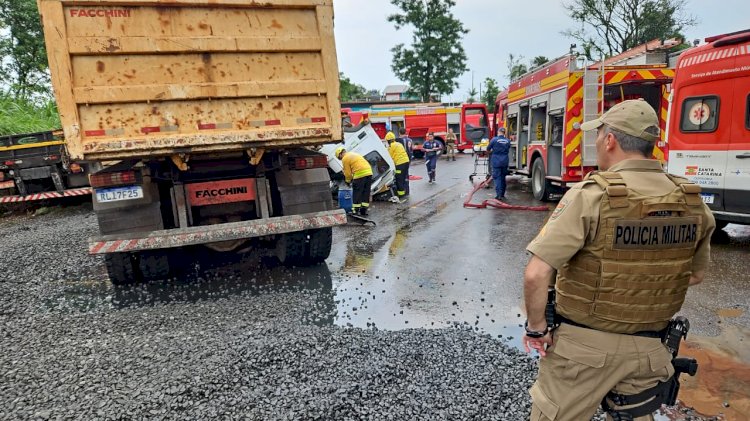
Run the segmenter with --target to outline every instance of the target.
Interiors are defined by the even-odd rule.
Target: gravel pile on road
[[[186,284],[174,280],[122,289],[99,283],[104,276],[101,259],[85,254],[85,238],[96,233],[96,220],[85,206],[38,217],[22,216],[0,221],[4,239],[0,247],[0,273],[9,274],[0,283],[0,350],[0,419],[197,419],[218,417],[236,419],[496,419],[519,420],[528,417],[530,404],[527,391],[535,374],[535,361],[500,342],[467,329],[383,331],[344,328],[330,325],[337,308],[330,288],[300,287],[293,281],[299,270],[287,270],[280,286],[250,285],[207,277]]]
[[[397,332],[332,326],[336,310],[335,294],[330,285],[296,281],[302,271],[287,269],[274,285],[213,271],[189,281],[173,280],[117,289],[105,283],[101,259],[85,254],[85,238],[96,233],[96,220],[85,206],[33,218],[24,216],[0,221],[4,235],[0,245],[0,377],[0,419],[181,419],[344,420],[364,419],[383,420],[523,420],[529,417],[530,401],[527,391],[537,373],[535,360],[497,340],[466,328],[412,329]]]

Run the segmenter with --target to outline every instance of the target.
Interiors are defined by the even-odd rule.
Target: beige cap
[[[599,128],[603,124],[626,134],[637,137],[646,141],[655,142],[659,140],[659,124],[657,115],[653,108],[643,99],[627,100],[614,106],[600,117],[596,119],[582,123],[580,127],[582,131],[587,131]]]

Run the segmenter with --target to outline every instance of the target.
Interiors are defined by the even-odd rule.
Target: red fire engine
[[[586,173],[594,169],[596,165],[595,132],[584,133],[578,128],[581,122],[593,119],[617,103],[627,99],[644,98],[658,113],[662,130],[666,128],[669,87],[675,72],[667,67],[665,50],[678,44],[677,40],[660,41],[656,40],[601,62],[590,65],[572,55],[563,56],[514,80],[508,88],[497,96],[498,121],[503,121],[512,144],[510,171],[531,177],[531,186],[535,199],[548,200],[553,196],[558,196],[571,184],[581,181]],[[665,161],[665,144],[662,132],[662,138],[654,152],[656,158]]]
[[[427,133],[433,132],[435,137],[442,141],[450,128],[457,136],[457,147],[460,151],[473,149],[473,145],[489,138],[491,130],[491,121],[488,115],[486,105],[479,103],[474,104],[463,104],[459,107],[445,106],[437,104],[407,104],[396,106],[392,104],[384,104],[372,106],[370,108],[356,111],[345,108],[341,110],[347,112],[352,124],[357,125],[365,116],[369,119],[372,126],[381,138],[384,138],[389,127],[396,135],[401,127],[405,128],[409,137],[414,141],[414,148],[418,157],[421,153],[422,144]]]

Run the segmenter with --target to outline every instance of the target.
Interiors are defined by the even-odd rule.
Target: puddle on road
[[[726,420],[750,420],[750,357],[747,352],[750,335],[747,331],[728,324],[719,337],[702,337],[695,335],[689,338],[688,342],[680,350],[680,355],[697,359],[700,366],[695,377],[681,376],[680,399],[687,405],[694,408],[700,413],[707,416],[717,416],[723,414]]]
[[[717,310],[716,314],[720,317],[731,318],[737,318],[743,315],[744,313],[744,309],[740,308],[724,308]]]

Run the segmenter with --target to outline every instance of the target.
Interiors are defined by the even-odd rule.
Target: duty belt
[[[626,335],[645,337],[652,338],[664,338],[666,331],[666,329],[659,331],[643,331],[632,333],[622,333]],[[580,323],[571,320],[562,316],[558,316],[560,323],[563,323],[578,327],[600,331],[599,329],[595,329]]]

